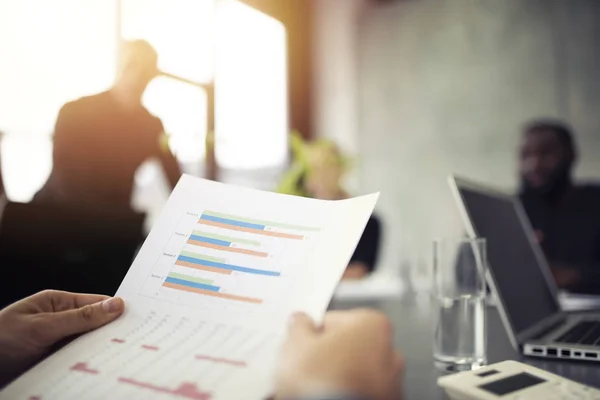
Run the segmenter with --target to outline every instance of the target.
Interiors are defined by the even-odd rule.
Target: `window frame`
[[[160,71],[160,75],[200,89],[205,91],[207,100],[206,115],[206,135],[205,158],[204,162],[205,166],[205,178],[212,180],[216,180],[218,175],[218,167],[215,156],[214,147],[215,117],[215,100],[214,95],[215,84],[214,73],[211,79],[207,82],[202,83],[191,80],[184,77],[162,71]],[[115,67],[117,70],[122,62],[124,44],[128,41],[123,36],[122,31],[123,21],[122,10],[124,0],[115,0],[117,13],[116,24],[117,30],[116,34],[117,42],[117,63]],[[218,0],[211,0],[216,4],[220,1]]]
[[[287,68],[285,72],[288,84],[287,93],[287,102],[289,125],[289,129],[298,131],[306,138],[312,138],[312,110],[311,106],[312,90],[312,71],[310,18],[312,14],[312,8],[308,2],[297,2],[293,0],[237,0],[264,14],[280,21],[284,26],[288,43],[287,48]],[[204,166],[205,173],[204,177],[211,180],[218,180],[219,168],[215,154],[215,73],[209,82],[201,83],[179,76],[161,71],[163,76],[203,89],[206,93],[207,100],[206,119],[206,140]],[[122,0],[115,0],[117,13],[117,30],[116,37],[118,41],[117,50],[117,69],[121,60],[123,44],[127,41],[122,36]],[[213,0],[216,5],[223,0]]]

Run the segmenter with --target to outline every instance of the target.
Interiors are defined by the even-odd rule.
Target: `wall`
[[[600,177],[600,118],[597,111],[600,104],[600,50],[596,47],[600,34],[600,2],[592,0],[509,0],[497,1],[467,0],[372,2],[346,0],[335,5],[355,11],[359,2],[361,12],[352,23],[354,27],[353,39],[345,50],[324,45],[328,40],[321,38],[317,47],[324,54],[349,53],[355,55],[344,68],[356,71],[356,84],[340,94],[319,97],[317,107],[334,112],[335,98],[356,99],[356,114],[347,107],[339,122],[317,125],[319,134],[328,135],[331,130],[344,141],[353,142],[348,148],[360,149],[360,162],[357,172],[361,192],[383,191],[377,208],[386,225],[386,241],[382,263],[382,268],[393,268],[429,252],[429,242],[433,237],[460,233],[460,225],[445,179],[451,171],[509,189],[516,187],[515,160],[519,126],[532,117],[545,116],[565,118],[571,122],[579,135],[582,159],[577,172],[580,177]],[[336,77],[336,69],[323,64],[320,73]],[[328,37],[340,35],[340,31],[324,33]],[[329,13],[331,19],[345,12]]]
[[[314,131],[316,136],[327,137],[336,141],[344,153],[354,161],[359,160],[359,129],[356,118],[358,114],[358,94],[359,80],[357,67],[358,53],[358,37],[357,24],[359,17],[364,11],[367,3],[363,0],[352,0],[334,1],[312,0],[315,20],[313,24],[315,32],[313,46],[314,51],[313,60],[314,79],[313,83]],[[353,193],[359,190],[359,180],[358,169],[353,169],[346,184]]]

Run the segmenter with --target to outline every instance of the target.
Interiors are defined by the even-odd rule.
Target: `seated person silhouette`
[[[175,185],[181,174],[178,163],[165,144],[163,126],[160,120],[148,112],[141,103],[142,96],[148,84],[158,73],[158,55],[147,41],[137,40],[125,44],[124,61],[114,86],[107,91],[68,103],[60,110],[54,131],[53,169],[47,182],[35,196],[34,201],[42,201],[109,204],[113,206],[129,207],[136,169],[149,158],[159,159],[171,185]]]
[[[537,239],[547,258],[558,287],[572,292],[600,294],[600,186],[576,184],[573,180],[572,173],[577,160],[577,149],[571,130],[563,123],[551,120],[532,121],[524,127],[519,152],[519,166],[521,181],[520,197],[526,212],[536,232]]]
[[[348,195],[343,188],[341,182],[346,169],[346,163],[336,144],[326,139],[320,139],[306,144],[298,134],[291,135],[292,149],[294,153],[294,163],[281,183],[278,191],[282,193],[315,198],[323,200],[335,200],[346,199]],[[370,218],[342,279],[359,279],[374,271],[378,256],[381,232],[381,224],[378,218],[373,214]]]

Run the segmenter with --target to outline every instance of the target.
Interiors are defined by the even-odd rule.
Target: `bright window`
[[[229,0],[221,2],[217,15],[217,44],[215,89],[216,155],[219,165],[233,169],[249,169],[281,166],[286,162],[288,125],[287,104],[286,42],[285,28],[282,23],[238,1]]]
[[[114,2],[103,0],[20,0],[16,1],[0,0],[0,88],[0,109],[2,113],[0,127],[9,133],[50,134],[58,111],[65,102],[108,88],[114,79],[116,68],[116,11]]]
[[[160,117],[164,127],[170,138],[169,144],[174,153],[181,162],[194,162],[204,158],[205,152],[205,142],[207,122],[206,120],[207,102],[206,92],[201,88],[167,77],[158,77],[151,82],[144,94],[142,101],[150,112]]]
[[[104,90],[113,82],[116,70],[117,43],[116,38],[116,6],[114,1],[100,0],[0,0],[0,130],[5,133],[2,148],[2,165],[7,193],[13,200],[28,201],[44,182],[51,168],[50,139],[58,111],[65,102]]]
[[[174,76],[199,83],[208,83],[213,80],[214,0],[122,0],[122,35],[125,40],[144,39],[151,43],[158,53],[160,70]],[[170,138],[170,146],[179,161],[193,163],[205,158],[205,142],[207,127],[207,103],[206,92],[201,87],[166,77],[159,77],[150,84],[143,98],[143,103],[150,111],[161,119]]]
[[[138,39],[148,40],[155,48],[159,54],[159,68],[164,72],[200,83],[207,83],[212,81],[214,64],[213,60],[214,46],[214,0],[121,0],[121,7],[122,35],[125,40]]]
[[[14,201],[28,201],[47,179],[51,169],[51,138],[58,111],[66,102],[108,89],[116,77],[120,40],[146,39],[158,50],[160,69],[171,76],[158,78],[150,84],[142,99],[147,108],[161,119],[170,138],[170,146],[181,162],[197,163],[205,158],[205,144],[209,98],[205,88],[214,84],[216,155],[219,165],[234,170],[282,166],[287,156],[287,126],[286,33],[280,22],[236,0],[0,0],[0,129],[5,135],[1,149],[2,168],[7,194]]]

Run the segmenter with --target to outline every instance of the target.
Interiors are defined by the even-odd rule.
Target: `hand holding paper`
[[[333,202],[288,196],[235,187],[184,176],[178,184],[117,292],[127,303],[126,313],[114,323],[83,336],[38,365],[0,393],[0,398],[80,399],[85,398],[153,398],[214,399],[261,398],[273,390],[273,374],[277,352],[284,338],[288,319],[294,311],[303,311],[317,321],[321,320],[335,288],[349,260],[377,200],[377,194]]]

